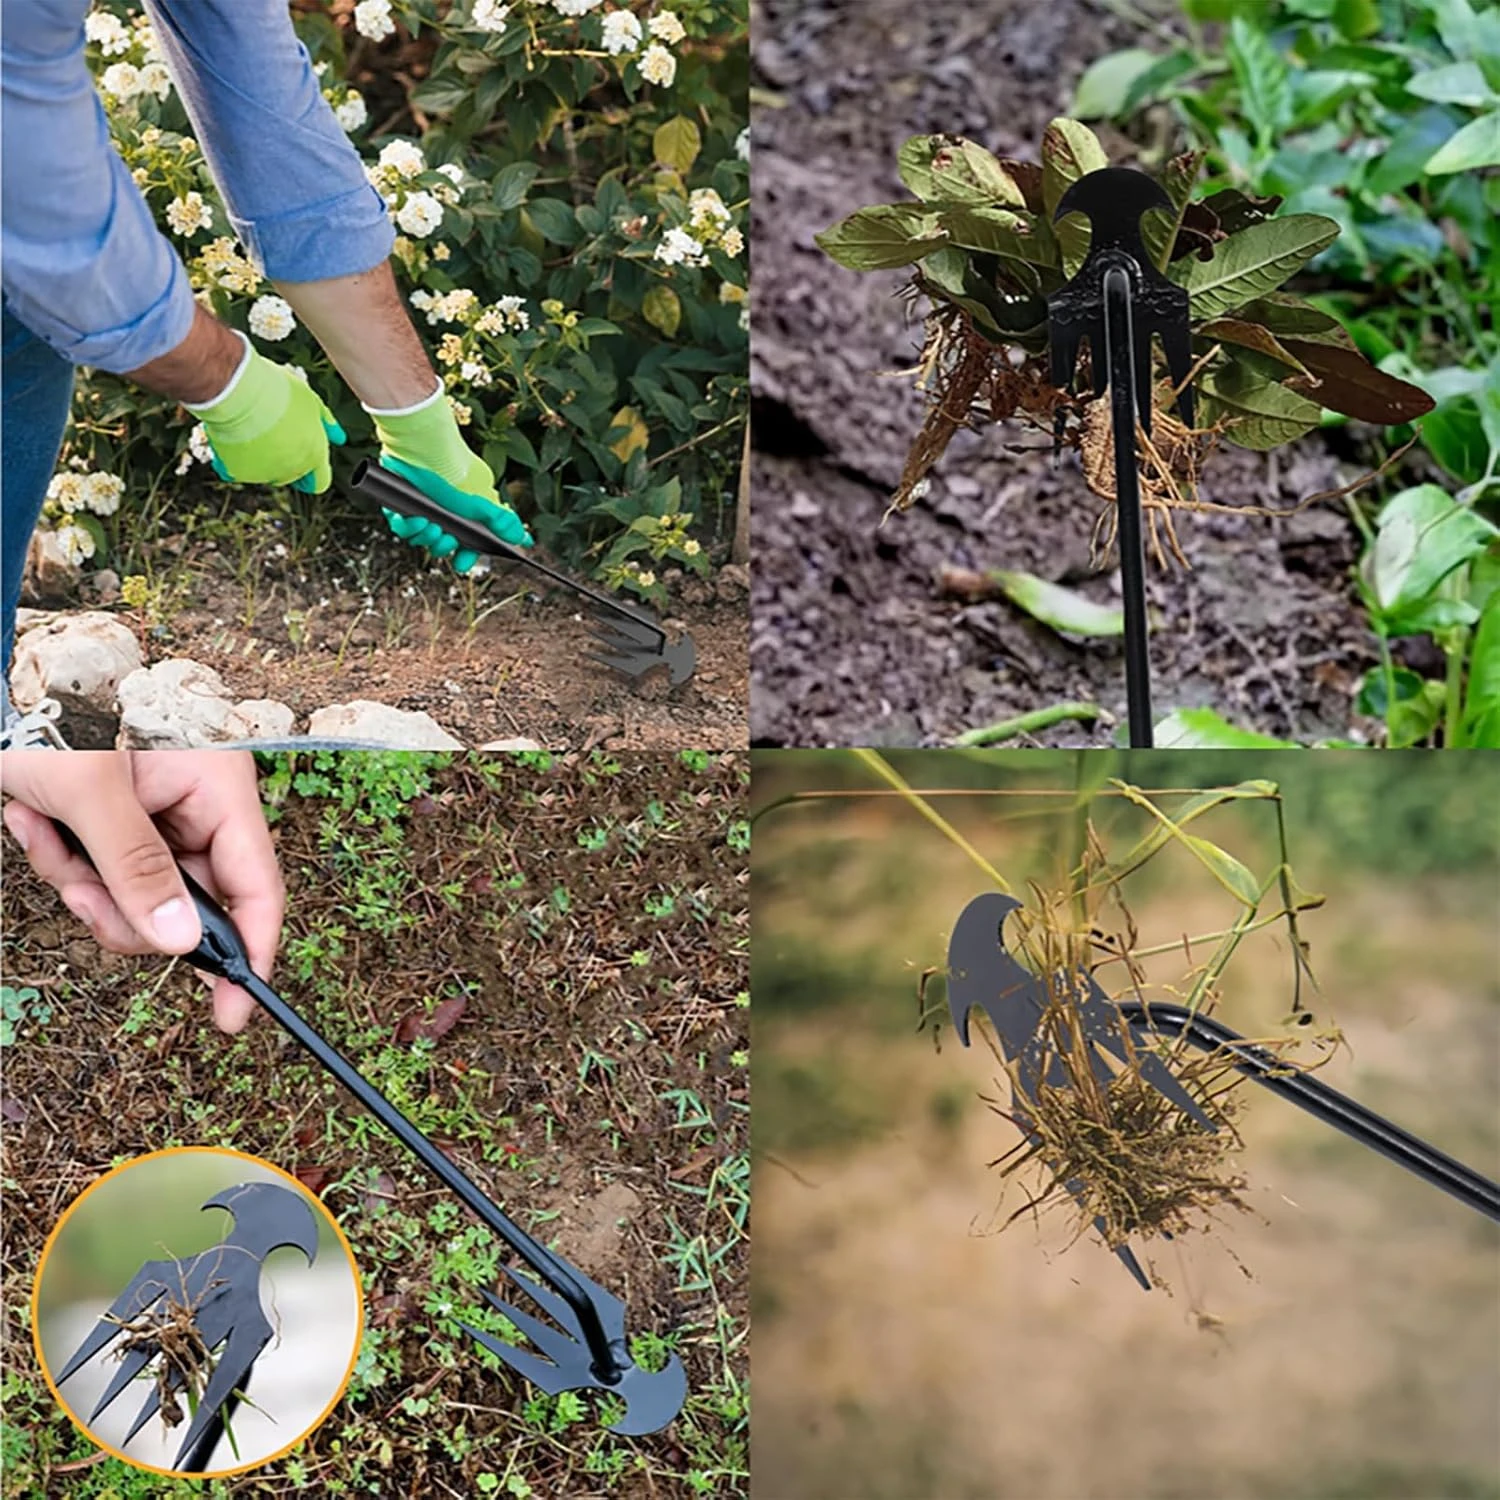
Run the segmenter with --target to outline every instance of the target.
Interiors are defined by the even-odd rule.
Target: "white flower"
[[[362,36],[378,42],[393,34],[396,28],[390,13],[390,0],[359,0],[354,9],[354,20],[356,29]]]
[[[670,51],[659,43],[652,43],[642,56],[639,65],[641,75],[649,82],[666,87],[674,82],[677,69],[677,60]]]
[[[470,23],[474,29],[493,34],[502,34],[506,28],[506,20],[511,7],[507,4],[502,4],[497,0],[475,0]]]
[[[208,465],[212,463],[214,454],[204,426],[201,422],[194,426],[189,436],[188,451],[192,458],[201,464]]]
[[[433,195],[425,191],[418,191],[407,196],[406,200],[396,214],[396,221],[400,228],[419,239],[428,237],[441,223],[443,215],[442,206]]]
[[[84,528],[71,524],[67,524],[57,529],[56,537],[65,558],[70,565],[77,566],[94,555],[95,543],[93,536]]]
[[[720,239],[720,247],[726,255],[732,258],[738,256],[744,248],[744,238],[742,232],[736,227],[732,227],[724,231]]]
[[[200,230],[210,227],[212,222],[212,213],[198,192],[194,191],[174,199],[167,207],[165,215],[169,226],[173,231],[185,238],[190,238]]]
[[[194,460],[193,454],[185,450],[180,456],[174,471],[175,475],[180,477],[186,474],[192,467]]]
[[[88,15],[84,24],[86,41],[99,45],[102,55],[107,57],[119,55],[127,51],[132,43],[129,32],[118,18],[109,12],[99,11]]]
[[[627,10],[615,10],[604,16],[602,37],[604,49],[614,56],[624,52],[634,52],[642,39],[642,27],[637,17]]]
[[[478,308],[478,298],[474,292],[466,288],[458,288],[451,292],[437,297],[421,291],[412,294],[411,301],[413,305],[426,310],[428,325],[435,326],[440,323],[465,322]]]
[[[751,143],[750,127],[745,126],[736,138],[735,149],[737,157],[744,161],[750,161]]]
[[[472,407],[458,401],[450,396],[448,400],[458,426],[468,426],[472,420]]]
[[[653,37],[664,43],[671,44],[681,41],[686,34],[685,29],[677,15],[670,11],[661,11],[649,20],[649,29]]]
[[[725,282],[720,285],[719,296],[720,304],[737,304],[743,302],[746,297],[746,289],[731,282]]]
[[[656,581],[654,572],[650,570],[641,570],[637,576],[637,581],[644,587],[650,587],[654,585]]]
[[[471,385],[482,388],[492,385],[493,381],[490,370],[484,365],[476,361],[464,361],[460,367],[459,374],[462,379]]]
[[[135,38],[142,51],[143,65],[164,61],[164,55],[162,51],[159,38],[153,26],[138,21]]]
[[[268,341],[279,341],[288,336],[297,325],[291,306],[279,296],[266,295],[259,298],[252,304],[248,319],[251,332],[257,336]]]
[[[120,100],[128,100],[140,91],[140,74],[136,67],[129,63],[116,63],[107,68],[101,76],[100,85],[106,94]]]
[[[46,494],[48,503],[54,511],[60,511],[66,514],[72,514],[83,506],[82,478],[79,474],[63,472],[54,476],[49,483]]]
[[[697,556],[701,550],[701,544],[693,539],[688,539],[682,543],[681,550],[685,556]]]
[[[654,259],[666,265],[701,265],[705,263],[703,244],[681,227],[668,230],[654,253]]]
[[[138,94],[152,93],[160,100],[165,100],[171,92],[172,86],[171,77],[165,65],[157,60],[143,65],[138,76]]]
[[[97,470],[84,476],[81,481],[82,507],[101,516],[113,515],[118,509],[125,485],[122,478]]]
[[[411,293],[409,299],[410,304],[420,309],[428,308],[437,300],[433,293],[424,288],[419,288]]]
[[[334,109],[335,118],[347,134],[357,130],[367,122],[368,114],[365,102],[361,94],[354,90],[350,90],[345,100]]]
[[[567,17],[577,17],[587,14],[597,8],[603,0],[552,0],[553,8],[560,14]]]
[[[731,213],[716,190],[709,188],[700,188],[690,193],[688,206],[690,222],[695,229],[706,228],[711,231],[721,226],[728,225],[732,219]]]
[[[435,190],[440,201],[446,204],[455,204],[459,202],[462,194],[464,175],[463,169],[455,163],[445,163],[436,168],[437,172],[448,180],[444,183],[438,185]]]
[[[419,147],[408,141],[396,140],[387,144],[379,154],[378,165],[389,170],[401,179],[412,179],[426,168],[425,158]]]

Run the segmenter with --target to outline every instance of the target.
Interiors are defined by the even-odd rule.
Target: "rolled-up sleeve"
[[[325,279],[371,269],[389,256],[395,237],[382,199],[366,179],[360,159],[323,96],[306,50],[296,37],[286,0],[144,0],[237,234],[255,261],[271,279],[296,282]]]
[[[180,259],[155,227],[148,207],[110,141],[106,117],[87,67],[82,27],[89,0],[27,0],[6,6],[0,50],[0,171],[0,257],[6,301],[15,316],[67,360],[123,373],[174,348],[187,336],[194,314],[194,302]]]

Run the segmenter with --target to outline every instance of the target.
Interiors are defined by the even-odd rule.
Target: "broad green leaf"
[[[1094,133],[1078,121],[1058,117],[1049,123],[1043,136],[1043,188],[1046,217],[1050,224],[1058,204],[1069,187],[1081,177],[1108,166],[1108,159]],[[1054,225],[1064,271],[1068,277],[1074,276],[1088,254],[1089,226],[1083,215],[1068,215],[1064,222]]]
[[[1440,175],[1500,165],[1500,110],[1495,110],[1472,121],[1456,134],[1429,159],[1425,169],[1429,175]]]
[[[492,198],[498,209],[507,210],[517,207],[523,202],[532,183],[540,173],[540,166],[531,162],[516,162],[502,168],[495,178],[492,189]]]
[[[891,204],[862,209],[814,238],[819,247],[837,263],[853,270],[891,269],[914,263],[947,243],[947,236],[938,223],[938,216],[915,204]]]
[[[1425,447],[1443,469],[1464,485],[1478,482],[1486,470],[1490,446],[1484,432],[1477,401],[1469,396],[1440,401],[1436,409],[1417,423]]]
[[[1150,258],[1158,269],[1166,270],[1203,160],[1202,152],[1186,152],[1170,159],[1158,179],[1172,204],[1171,211],[1150,209],[1142,218],[1142,237]]]
[[[1353,340],[1337,319],[1297,297],[1286,294],[1274,293],[1246,304],[1235,315],[1240,319],[1261,324],[1280,339],[1295,338],[1302,341],[1324,343],[1337,347],[1354,348]]]
[[[1223,719],[1211,708],[1177,710],[1155,724],[1154,742],[1158,749],[1293,749],[1298,747],[1294,744],[1233,726]]]
[[[1375,610],[1382,615],[1394,615],[1425,600],[1447,575],[1484,551],[1500,530],[1472,511],[1461,506],[1437,484],[1423,484],[1400,492],[1385,505],[1378,516],[1376,540],[1360,567]]]
[[[1333,17],[1335,26],[1344,37],[1355,40],[1372,36],[1379,31],[1383,23],[1380,10],[1375,0],[1336,0]]]
[[[1249,869],[1222,848],[1200,837],[1184,833],[1183,842],[1225,889],[1245,906],[1252,909],[1258,905],[1261,893],[1258,884]]]
[[[1211,261],[1202,262],[1193,257],[1171,263],[1169,278],[1186,287],[1190,293],[1192,317],[1196,320],[1221,316],[1277,288],[1301,266],[1335,240],[1339,225],[1318,215],[1292,215],[1248,226],[1219,244]]]
[[[1470,658],[1462,727],[1462,743],[1469,748],[1500,749],[1500,591],[1491,596],[1475,633]]]
[[[1456,104],[1477,108],[1500,102],[1476,62],[1464,61],[1416,73],[1407,83],[1407,92],[1432,102]]]
[[[1388,679],[1383,667],[1376,667],[1366,674],[1356,704],[1357,710],[1384,719],[1387,727],[1386,747],[1392,749],[1405,749],[1427,740],[1434,732],[1443,714],[1445,703],[1445,691],[1442,681],[1425,679],[1407,668],[1393,668]],[[1394,702],[1389,694],[1394,686]]]
[[[1138,79],[1161,60],[1154,54],[1141,48],[1132,48],[1108,54],[1092,63],[1081,78],[1075,92],[1072,108],[1073,115],[1080,120],[1110,118],[1122,113],[1129,92]]]
[[[992,154],[979,145],[960,136],[939,134],[908,138],[898,152],[898,170],[905,185],[922,201],[1023,208],[1025,202],[1020,188]]]
[[[1101,605],[1071,590],[1044,580],[1026,572],[995,570],[991,575],[1008,597],[1021,608],[1041,622],[1062,633],[1087,637],[1115,637],[1123,634],[1123,611],[1117,607]]]
[[[1194,330],[1195,335],[1201,338],[1236,344],[1259,352],[1300,373],[1307,374],[1307,369],[1268,329],[1256,322],[1232,318],[1212,319]]]
[[[702,137],[697,123],[688,117],[679,115],[667,121],[657,128],[653,137],[653,148],[655,160],[685,176],[699,156],[702,146]]]
[[[1122,117],[1129,117],[1146,105],[1165,95],[1172,85],[1200,71],[1200,66],[1209,71],[1222,70],[1222,65],[1202,64],[1192,51],[1184,48],[1164,56],[1135,78],[1127,92],[1118,113]]]
[[[1237,12],[1231,23],[1227,53],[1240,90],[1243,109],[1263,145],[1273,141],[1290,121],[1291,92],[1287,66],[1264,33]]]
[[[1355,704],[1357,713],[1384,719],[1390,704],[1413,700],[1421,694],[1424,681],[1420,674],[1408,668],[1393,666],[1388,674],[1383,664],[1370,669],[1362,680]]]
[[[1058,243],[1044,221],[1022,211],[1004,209],[959,207],[943,209],[938,222],[952,245],[1044,267],[1058,267]]]
[[[1209,422],[1226,420],[1225,437],[1239,446],[1262,451],[1277,447],[1316,427],[1321,419],[1321,407],[1234,359],[1228,365],[1206,372],[1200,383],[1202,419]]]
[[[679,297],[672,288],[659,282],[647,291],[642,302],[642,312],[647,322],[658,329],[669,338],[675,337],[681,322],[682,309]]]
[[[1429,106],[1407,119],[1378,158],[1369,165],[1364,180],[1365,190],[1376,197],[1399,191],[1417,181],[1423,175],[1428,161],[1458,130],[1461,118],[1456,112],[1437,106]]]

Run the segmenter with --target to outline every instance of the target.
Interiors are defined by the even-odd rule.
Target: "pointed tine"
[[[53,1378],[59,1385],[88,1362],[118,1336],[121,1331],[119,1327],[101,1320],[87,1339]]]
[[[1137,410],[1142,428],[1149,438],[1152,431],[1153,390],[1152,385],[1152,333],[1148,322],[1143,320],[1136,326],[1134,346],[1132,350]]]
[[[160,1396],[159,1389],[154,1385],[142,1404],[132,1425],[120,1441],[120,1447],[129,1442],[160,1408]]]
[[[634,677],[642,675],[651,663],[643,662],[636,656],[616,655],[608,655],[596,652],[585,653],[584,659],[626,676]]]
[[[575,1387],[574,1375],[559,1365],[545,1360],[460,1321],[459,1326],[482,1346],[536,1387],[549,1394],[555,1394]]]
[[[576,1339],[581,1339],[582,1333],[577,1317],[564,1299],[533,1277],[503,1265],[499,1269],[548,1316]],[[482,1294],[492,1307],[508,1316],[507,1304],[489,1289],[481,1289]]]
[[[108,1385],[98,1400],[88,1420],[92,1423],[140,1373],[150,1361],[154,1352],[150,1350],[136,1350],[126,1354]]]
[[[578,1338],[536,1318],[512,1305],[496,1299],[489,1299],[493,1307],[535,1344],[548,1359],[560,1365],[566,1362],[570,1354],[577,1354],[581,1346]]]

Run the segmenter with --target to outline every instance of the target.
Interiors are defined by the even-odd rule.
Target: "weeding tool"
[[[1088,255],[1073,280],[1047,298],[1052,385],[1071,391],[1081,342],[1088,339],[1095,398],[1110,387],[1117,519],[1123,601],[1129,735],[1131,748],[1150,748],[1153,742],[1148,631],[1135,418],[1149,437],[1152,425],[1152,336],[1160,335],[1183,423],[1192,426],[1191,349],[1188,291],[1167,279],[1152,263],[1141,236],[1141,216],[1150,209],[1173,210],[1166,192],[1150,177],[1132,169],[1112,167],[1090,172],[1073,183],[1055,207],[1054,222],[1075,211],[1087,215],[1093,230]],[[1059,446],[1064,415],[1060,410],[1055,420],[1054,448]]]
[[[638,678],[664,664],[668,668],[672,685],[677,687],[693,676],[697,652],[691,636],[685,632],[674,642],[654,615],[540,561],[531,551],[499,540],[486,528],[437,505],[406,479],[376,464],[363,460],[354,471],[352,486],[388,511],[433,521],[456,538],[463,547],[480,554],[525,566],[583,599],[586,621],[594,637],[594,648],[586,658],[629,678]]]
[[[224,1345],[204,1388],[173,1466],[184,1473],[204,1471],[258,1359],[274,1333],[260,1306],[261,1264],[272,1251],[284,1247],[298,1248],[312,1265],[317,1253],[317,1228],[311,1207],[300,1194],[277,1183],[253,1182],[224,1190],[201,1206],[227,1209],[234,1225],[222,1242],[189,1258],[146,1261],[54,1379],[59,1386],[127,1331],[122,1327],[176,1304],[188,1312],[206,1354]],[[148,1333],[128,1339],[118,1368],[87,1420],[91,1424],[163,1351],[161,1341]],[[169,1399],[187,1391],[181,1375],[169,1369],[149,1394],[121,1443],[127,1443],[160,1408],[164,1389]]]
[[[254,974],[243,939],[232,919],[186,871],[178,868],[202,924],[201,944],[184,958],[200,970],[240,986],[508,1246],[533,1274],[504,1267],[500,1269],[552,1322],[545,1322],[485,1290],[483,1297],[542,1352],[539,1356],[461,1322],[460,1327],[482,1346],[548,1395],[568,1390],[596,1389],[613,1393],[626,1405],[624,1415],[609,1430],[630,1437],[663,1429],[681,1409],[687,1393],[686,1373],[675,1353],[661,1371],[647,1371],[635,1362],[628,1349],[624,1303],[509,1218],[497,1205],[276,991]],[[88,857],[73,832],[58,822],[57,828],[75,852]]]
[[[1062,1088],[1070,1082],[1062,1055],[1048,1034],[1044,1016],[1076,1012],[1093,1076],[1106,1089],[1114,1076],[1099,1054],[1101,1047],[1123,1061],[1133,1044],[1145,1046],[1162,1036],[1182,1037],[1197,1047],[1222,1057],[1225,1064],[1494,1220],[1500,1221],[1500,1185],[1214,1020],[1184,1006],[1109,999],[1087,971],[1053,976],[1054,988],[1017,962],[1005,945],[1004,921],[1022,903],[995,891],[976,896],[962,911],[949,941],[948,996],[951,1018],[963,1045],[969,1045],[969,1011],[976,1006],[985,1011],[1014,1070],[1019,1095],[1013,1115],[1028,1140],[1038,1143],[1024,1102],[1034,1102],[1039,1084]],[[1148,1052],[1137,1057],[1139,1075],[1203,1129],[1216,1129],[1158,1056]],[[1122,1245],[1114,1253],[1145,1290],[1151,1286],[1130,1248]],[[1064,1188],[1082,1202],[1081,1183],[1067,1181]]]

